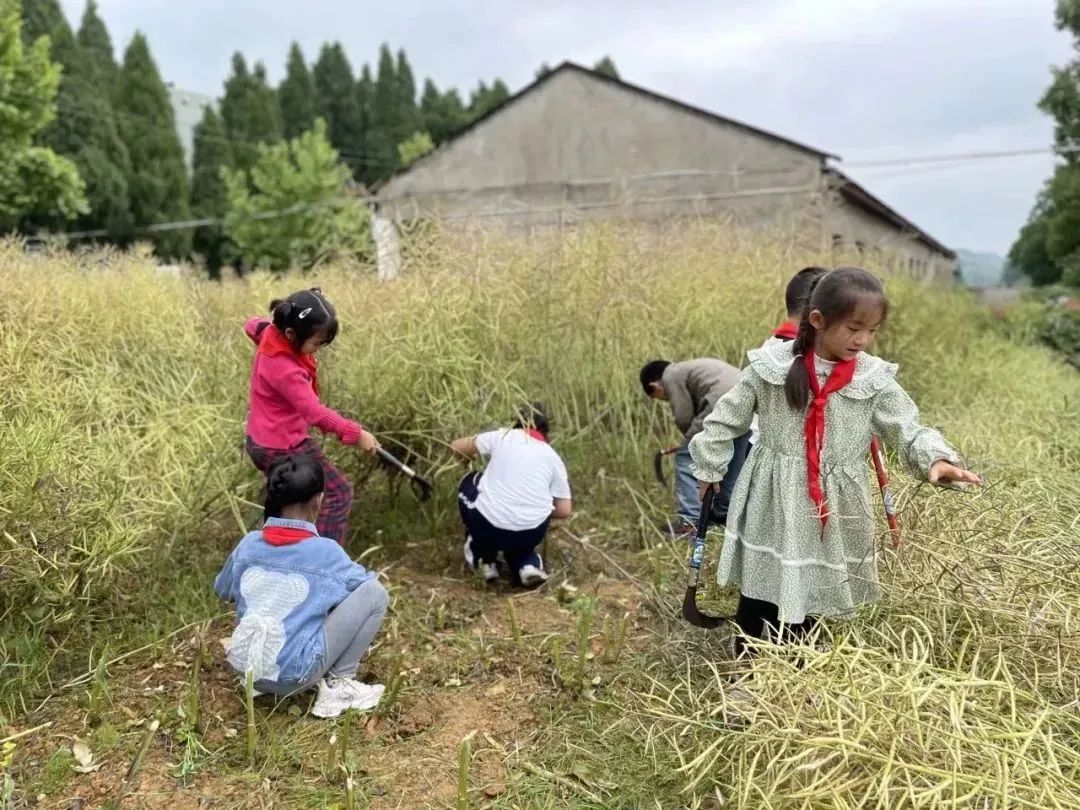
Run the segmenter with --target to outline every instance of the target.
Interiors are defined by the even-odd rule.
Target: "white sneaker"
[[[339,687],[347,691],[353,697],[349,707],[359,710],[371,709],[378,705],[385,688],[383,684],[366,684],[352,678],[340,678],[329,675],[329,679]]]
[[[529,564],[525,564],[519,571],[519,577],[523,586],[528,587],[532,587],[540,584],[544,582],[548,579],[548,575],[542,568]]]
[[[498,579],[499,575],[498,566],[494,563],[483,563],[480,567],[485,583],[489,583]],[[476,562],[471,547],[471,536],[467,536],[464,546],[463,551],[464,558],[469,569],[473,572],[477,570]]]
[[[322,718],[336,718],[349,709],[364,710],[374,708],[381,698],[385,687],[379,684],[367,685],[353,679],[328,676],[319,682],[317,699],[311,711],[313,715]]]

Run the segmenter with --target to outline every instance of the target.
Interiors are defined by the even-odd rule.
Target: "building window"
[[[838,249],[842,247],[843,241],[843,235],[835,233],[832,236],[832,245],[834,249]]]

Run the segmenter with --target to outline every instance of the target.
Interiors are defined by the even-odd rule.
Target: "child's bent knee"
[[[376,612],[385,613],[389,606],[390,599],[387,589],[376,579],[371,579],[364,583],[363,587],[367,590],[366,597],[371,600],[372,607]]]

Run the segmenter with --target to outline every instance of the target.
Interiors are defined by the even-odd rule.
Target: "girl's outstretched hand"
[[[705,495],[709,488],[716,488],[719,484],[699,481],[698,484],[698,493],[699,501],[704,501]]]
[[[373,434],[363,429],[358,440],[357,445],[361,451],[370,454],[374,454],[376,450],[381,446]]]
[[[929,470],[929,481],[933,484],[940,484],[955,483],[981,485],[983,481],[976,473],[960,468],[942,459],[934,463]]]

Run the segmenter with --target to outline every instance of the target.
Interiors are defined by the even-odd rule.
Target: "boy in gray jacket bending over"
[[[700,512],[697,483],[690,471],[691,458],[688,448],[689,440],[702,430],[704,420],[712,411],[717,401],[738,383],[740,373],[738,369],[716,358],[700,358],[674,363],[664,360],[651,360],[640,370],[640,381],[647,397],[669,402],[676,425],[684,435],[683,444],[675,455],[677,522],[671,529],[676,536],[689,536],[694,532]],[[720,486],[719,497],[714,500],[713,519],[719,523],[725,522],[730,497],[749,448],[750,432],[735,440],[735,453]]]

